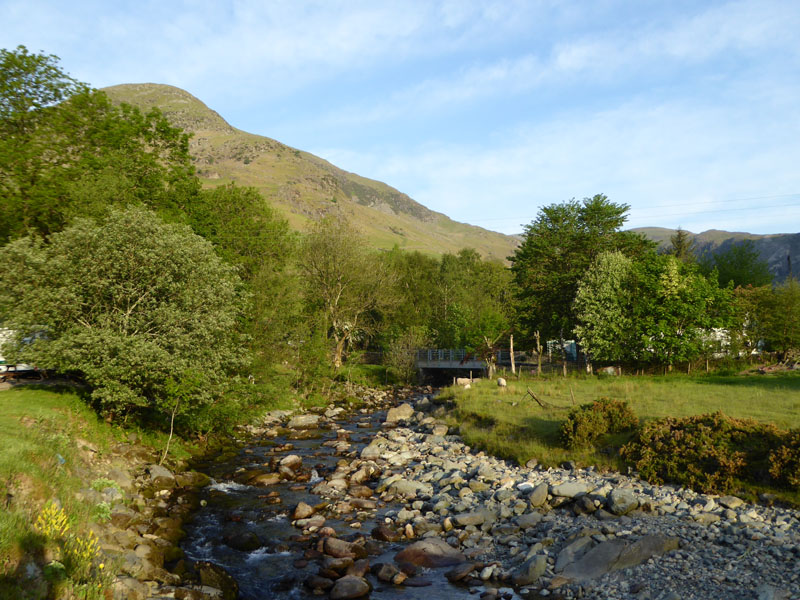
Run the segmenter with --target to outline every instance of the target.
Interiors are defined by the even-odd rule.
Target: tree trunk
[[[512,374],[516,375],[515,363],[514,350],[513,339],[513,335],[514,334],[510,335],[510,354],[511,370]]]
[[[337,338],[334,351],[333,364],[334,368],[338,370],[342,365],[342,358],[346,342],[347,337],[343,336],[341,338]]]
[[[537,377],[541,376],[542,368],[542,348],[540,342],[540,334],[538,330],[535,333],[536,344],[537,358]]]

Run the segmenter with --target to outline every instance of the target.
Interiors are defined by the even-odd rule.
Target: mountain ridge
[[[434,254],[457,251],[465,247],[476,248],[484,257],[505,261],[519,243],[517,238],[456,221],[421,204],[385,183],[343,170],[322,158],[267,137],[249,133],[231,126],[223,117],[185,90],[161,84],[119,84],[102,90],[116,103],[125,102],[143,109],[158,107],[172,124],[192,134],[190,148],[198,175],[205,186],[212,187],[229,183],[257,188],[273,206],[284,214],[294,228],[304,230],[311,222],[333,212],[344,214],[362,230],[376,247],[386,250],[394,246]]]

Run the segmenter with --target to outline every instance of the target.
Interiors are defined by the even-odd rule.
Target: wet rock
[[[181,487],[200,488],[204,487],[210,484],[211,480],[208,476],[202,473],[194,471],[190,471],[178,474],[175,477],[177,485]]]
[[[363,546],[333,537],[326,537],[323,543],[323,552],[328,555],[339,558],[366,558],[366,552]]]
[[[281,459],[278,463],[280,467],[284,467],[296,472],[302,467],[302,457],[295,454],[291,454]]]
[[[368,595],[371,589],[369,584],[364,578],[347,575],[337,580],[330,592],[330,600],[347,600],[364,597]]]
[[[306,580],[306,586],[314,590],[319,590],[326,591],[330,589],[334,586],[334,580],[318,575],[313,575]]]
[[[262,545],[257,535],[253,532],[240,527],[227,530],[223,536],[223,542],[229,547],[244,552],[251,552],[261,547]]]
[[[395,542],[401,540],[401,534],[395,531],[386,525],[384,524],[379,524],[372,530],[371,534],[374,539],[387,542]]]
[[[238,597],[238,585],[235,580],[225,569],[218,565],[205,561],[197,561],[194,566],[202,585],[209,586],[221,590],[223,600],[236,600]]]
[[[302,501],[298,503],[293,512],[292,520],[305,519],[310,517],[314,514],[315,510],[313,507],[306,503]]]
[[[540,554],[533,557],[522,563],[512,574],[512,581],[515,585],[522,586],[535,584],[546,571],[547,564],[547,560],[546,556]]]
[[[445,577],[452,583],[455,583],[461,581],[470,575],[474,571],[479,568],[482,568],[483,564],[482,563],[466,562],[464,564],[458,565],[449,571],[445,573]]]
[[[300,415],[297,415],[291,418],[286,427],[290,429],[300,430],[311,429],[315,429],[319,427],[321,419],[320,415],[310,414],[304,414]]]
[[[452,566],[466,561],[466,557],[460,552],[439,538],[431,537],[415,542],[396,554],[395,559],[398,563],[407,563],[418,566],[433,568]]]

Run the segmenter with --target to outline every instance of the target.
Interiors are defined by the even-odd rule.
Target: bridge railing
[[[471,360],[479,360],[478,358],[470,354],[464,349],[421,349],[417,351],[416,358],[418,362],[449,362]]]

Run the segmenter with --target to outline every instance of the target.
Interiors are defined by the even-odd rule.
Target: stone
[[[539,554],[525,561],[516,569],[512,572],[512,581],[515,585],[520,586],[530,585],[536,583],[546,570],[547,564],[547,560],[546,556]]]
[[[554,496],[569,498],[574,498],[580,495],[586,494],[589,490],[589,487],[586,483],[578,481],[569,481],[550,487],[550,493]]]
[[[590,548],[593,540],[589,537],[579,537],[563,548],[556,559],[555,568],[555,572],[562,572],[566,566],[572,563],[586,553]]]
[[[601,543],[590,550],[579,559],[567,565],[561,574],[565,579],[580,582],[600,577],[606,573],[639,565],[652,557],[677,548],[679,539],[660,535],[647,535],[632,543],[628,543],[620,538]]]
[[[455,583],[464,579],[477,569],[482,567],[482,563],[466,562],[464,564],[458,565],[449,571],[445,573],[445,577],[452,583]]]
[[[532,489],[528,497],[529,504],[533,507],[537,507],[541,506],[546,502],[549,491],[549,487],[547,483],[540,483]]]
[[[399,563],[409,563],[415,566],[431,568],[436,568],[456,565],[466,561],[466,557],[460,552],[439,538],[432,537],[430,538],[425,538],[408,546],[395,555],[395,561]]]
[[[362,546],[333,537],[326,537],[323,543],[323,552],[328,555],[338,558],[363,558],[367,555]]]
[[[407,403],[404,403],[396,407],[389,409],[385,421],[387,423],[396,423],[400,421],[405,421],[411,418],[414,413],[413,407]]]
[[[453,517],[453,520],[457,526],[464,527],[471,525],[477,526],[481,525],[489,520],[494,520],[492,516],[485,509],[480,511],[476,511],[458,514]]]
[[[735,509],[740,507],[744,505],[744,501],[736,496],[727,495],[718,499],[718,503],[724,507],[730,509]]]
[[[147,471],[150,477],[150,481],[154,488],[158,490],[171,489],[176,486],[176,482],[175,477],[171,471],[160,465],[152,464],[147,466]]]
[[[238,585],[235,580],[225,569],[218,565],[205,561],[197,561],[194,566],[195,570],[198,575],[202,585],[211,587],[222,591],[222,596],[223,600],[237,600],[239,593]]]
[[[302,465],[302,459],[299,455],[291,454],[281,459],[278,466],[285,467],[295,472],[300,469]]]
[[[400,571],[397,567],[392,564],[388,563],[383,563],[376,566],[376,576],[379,581],[382,581],[388,583],[392,583],[393,579]]]
[[[290,429],[315,429],[319,427],[321,416],[314,414],[303,414],[301,415],[297,415],[291,418],[286,427]]]
[[[253,532],[239,527],[226,531],[223,535],[223,542],[229,547],[244,552],[251,552],[261,547],[262,545],[257,535]]]
[[[415,497],[420,494],[432,495],[433,491],[432,486],[429,484],[407,479],[398,479],[390,484],[387,489],[391,493],[398,496]]]
[[[617,515],[624,515],[639,507],[639,501],[631,489],[614,489],[609,494],[606,500],[606,505],[610,513]]]
[[[330,592],[329,598],[332,600],[348,600],[367,596],[370,592],[370,584],[363,578],[350,575],[346,575],[336,581]]]
[[[293,520],[304,519],[311,517],[314,514],[315,510],[313,507],[306,503],[301,501],[294,509],[292,518]]]
[[[543,517],[541,513],[535,511],[520,515],[516,520],[517,525],[522,529],[527,529],[533,527],[537,525],[541,522]]]

